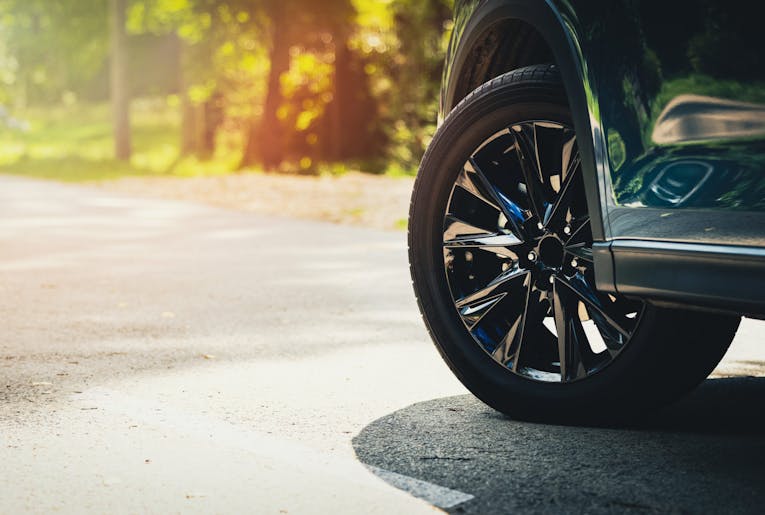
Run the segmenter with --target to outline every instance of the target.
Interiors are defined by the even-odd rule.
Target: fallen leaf
[[[211,360],[216,358],[215,357],[214,355],[207,354],[203,354],[202,357],[207,360]]]

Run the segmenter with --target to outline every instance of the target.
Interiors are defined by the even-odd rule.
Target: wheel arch
[[[476,87],[508,71],[533,64],[553,63],[557,66],[567,95],[578,138],[588,205],[590,211],[594,241],[604,241],[610,236],[606,216],[605,202],[608,197],[606,177],[608,169],[605,150],[605,139],[602,133],[596,99],[588,73],[588,68],[580,47],[575,16],[569,7],[562,13],[550,1],[526,0],[490,0],[477,6],[462,30],[452,54],[442,90],[442,110],[445,115]]]

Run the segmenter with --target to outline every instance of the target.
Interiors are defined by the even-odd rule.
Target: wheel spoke
[[[527,194],[533,214],[541,221],[546,210],[545,186],[542,179],[537,151],[535,129],[533,124],[521,124],[513,127],[513,133],[516,143],[516,149],[521,169],[523,176]]]
[[[448,248],[467,247],[485,247],[489,248],[494,247],[513,247],[524,243],[514,235],[510,234],[493,233],[484,235],[470,236],[449,240],[444,242],[444,246]]]
[[[559,278],[556,282],[556,286],[559,283],[564,285],[580,300],[590,309],[594,310],[601,317],[614,329],[620,333],[625,337],[629,337],[630,333],[626,328],[624,322],[617,322],[616,318],[608,313],[606,308],[603,303],[583,278],[580,274],[576,274],[573,278],[565,280]]]
[[[489,228],[481,227],[465,221],[457,216],[449,214],[445,217],[444,224],[444,232],[443,236],[444,242],[451,240],[474,236],[494,234],[494,230]]]
[[[571,206],[574,196],[575,183],[580,173],[580,168],[578,165],[579,159],[577,156],[572,163],[574,167],[568,171],[562,184],[556,200],[546,211],[543,224],[546,228],[562,219],[566,214],[567,209]]]
[[[565,243],[568,246],[573,246],[578,243],[585,243],[590,244],[592,239],[590,229],[590,219],[589,216],[574,220],[570,225],[575,226]]]
[[[609,297],[607,302],[604,298],[603,303],[608,305],[608,311],[612,314],[611,318],[623,321],[623,326],[631,331],[634,330],[637,319],[631,319],[626,315],[633,314],[636,316],[640,310],[640,305],[621,297]],[[613,327],[607,320],[594,310],[589,310],[590,317],[593,321],[598,329],[608,349],[614,354],[618,352],[623,346],[626,340],[625,335]]]
[[[578,348],[585,371],[589,373],[600,368],[609,362],[615,355],[615,351],[607,347],[606,351],[596,354],[591,348],[588,337],[584,328],[581,318],[576,317],[572,320],[573,330],[577,336],[577,340],[579,344]]]
[[[521,239],[525,239],[521,226],[526,219],[521,208],[506,196],[496,187],[492,183],[484,173],[474,158],[471,157],[465,167],[466,171],[468,170],[477,176],[483,188],[488,194],[492,201],[494,206],[505,216],[511,225],[513,232]]]
[[[493,357],[501,363],[506,365],[509,361],[513,361],[513,367],[516,367],[515,362],[523,340],[529,304],[529,296],[531,292],[531,281],[527,281],[524,285],[523,290],[516,291],[509,300],[513,301],[513,306],[505,306],[505,311],[514,314],[510,322],[510,326],[501,343],[493,353]]]
[[[471,167],[465,166],[458,176],[457,180],[455,184],[464,190],[468,192],[481,201],[490,206],[497,211],[502,211],[495,199],[489,194],[485,194],[479,184],[483,184],[477,172]]]
[[[503,304],[502,313],[521,313],[523,305],[517,306],[519,298],[523,298],[521,288],[527,288],[531,281],[524,281],[529,272],[517,273],[504,273],[495,279],[486,287],[466,297],[457,303],[457,307],[470,332],[474,331],[480,322],[501,303]],[[507,305],[508,301],[517,305]]]
[[[450,240],[444,242],[444,248],[450,248],[477,249],[491,252],[504,258],[513,259],[517,259],[517,253],[513,251],[513,248],[524,243],[512,234],[493,233],[484,235],[470,236],[463,237]]]
[[[539,290],[535,291],[529,291],[524,309],[524,316],[520,331],[511,349],[509,349],[508,356],[512,361],[512,371],[517,372],[521,359],[524,343],[535,326],[540,326],[546,314],[547,309],[543,310]],[[533,342],[538,346],[542,342]],[[549,305],[545,300],[545,306]]]
[[[469,330],[473,330],[476,325],[506,296],[506,293],[501,293],[491,297],[483,298],[471,303],[466,304],[459,308],[460,315],[461,315],[468,326]]]
[[[560,287],[560,281],[556,280],[553,287],[553,311],[558,341],[558,348],[561,382],[572,381],[586,375],[582,360],[580,349],[581,342],[574,326],[574,319],[578,318],[577,305],[570,293],[565,287]]]
[[[511,283],[527,276],[529,272],[523,269],[511,269],[500,274],[489,282],[489,284],[471,294],[467,295],[456,301],[456,308],[461,309],[466,306],[475,304],[498,295],[507,293]]]
[[[573,255],[578,258],[586,261],[592,263],[594,262],[594,260],[591,247],[584,243],[574,245],[565,247],[566,252]]]

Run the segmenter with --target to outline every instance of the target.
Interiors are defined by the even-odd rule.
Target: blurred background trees
[[[152,170],[167,172],[189,159],[203,168],[206,161],[225,161],[225,169],[252,168],[309,173],[353,167],[372,172],[413,171],[434,129],[442,61],[451,22],[451,0],[56,0],[0,0],[0,104],[15,116],[65,131],[66,123],[81,129],[88,123],[98,124],[98,132],[109,126],[98,107],[111,101],[114,149],[101,157],[127,159],[135,167],[152,167],[152,156],[162,155],[162,166]],[[152,142],[163,145],[162,150],[147,151]],[[134,115],[128,132],[128,109]]]

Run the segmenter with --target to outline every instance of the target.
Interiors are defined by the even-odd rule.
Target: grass
[[[161,101],[135,101],[131,113],[133,154],[129,163],[113,159],[113,145],[108,104],[45,108],[38,108],[13,114],[28,124],[28,130],[20,131],[0,126],[0,173],[4,173],[71,182],[108,180],[126,176],[190,176],[219,175],[233,172],[240,156],[239,152],[231,149],[204,161],[191,157],[179,159],[179,117],[177,109],[171,108]]]
[[[28,130],[11,130],[0,121],[0,173],[71,182],[101,181],[129,176],[197,177],[235,173],[241,157],[241,134],[219,131],[218,146],[215,157],[204,160],[179,155],[180,131],[179,108],[170,106],[162,99],[140,99],[133,102],[131,110],[131,133],[133,152],[129,163],[113,159],[113,142],[109,108],[108,104],[83,104],[45,108],[36,108],[13,114],[28,125]],[[314,175],[342,175],[354,169],[394,177],[411,177],[417,170],[381,159],[343,163],[313,163],[306,169],[297,164],[285,163],[282,171],[286,173]]]

